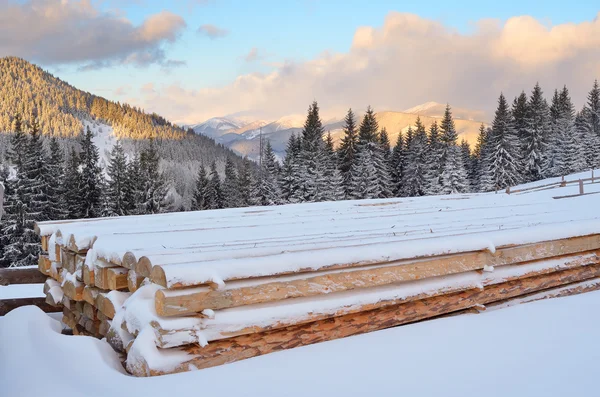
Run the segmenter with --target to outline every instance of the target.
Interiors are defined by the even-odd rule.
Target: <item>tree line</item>
[[[537,83],[529,96],[523,91],[510,106],[502,93],[491,126],[481,125],[476,144],[472,150],[464,139],[459,143],[450,106],[446,106],[444,117],[427,128],[419,119],[404,134],[400,133],[395,145],[391,147],[387,131],[379,128],[373,108],[369,107],[359,125],[351,108],[345,117],[341,142],[335,150],[331,134],[325,134],[316,101],[309,106],[306,122],[300,135],[290,137],[283,164],[278,164],[268,141],[261,154],[262,164],[249,200],[242,200],[243,205],[265,205],[350,199],[367,199],[494,191],[518,184],[600,167],[600,90],[597,80],[588,95],[586,105],[576,114],[567,88],[556,90],[550,104],[545,100],[541,87]],[[217,175],[207,179],[202,169],[197,186],[196,196],[215,204],[207,206],[199,205],[195,209],[220,208],[239,205],[238,201],[228,202],[212,198],[218,190],[208,185],[219,185]],[[224,179],[228,192],[247,190],[246,176],[241,189],[234,173],[231,169]]]

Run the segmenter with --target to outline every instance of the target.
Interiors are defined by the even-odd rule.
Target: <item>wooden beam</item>
[[[493,254],[488,251],[477,251],[444,256],[417,258],[386,263],[388,266],[387,271],[395,272],[395,282],[452,274],[473,270],[482,269],[486,266],[499,266],[594,250],[600,249],[600,235],[583,236],[516,246],[500,247]],[[170,289],[176,289],[205,284],[213,280],[182,280],[177,277],[171,277],[169,273],[172,269],[176,271],[177,264],[170,265],[159,265],[152,267],[151,279],[154,283]],[[317,270],[345,269],[359,267],[367,267],[374,268],[375,264],[359,262],[325,267]],[[270,276],[293,274],[289,272],[274,273]],[[374,270],[365,270],[365,278],[368,273]],[[233,281],[237,278],[230,278],[223,281]],[[294,273],[308,272],[303,270]],[[253,277],[244,277],[245,280]]]
[[[132,357],[127,363],[127,370],[137,376],[153,376],[207,368],[290,348],[327,341],[410,323],[454,312],[529,293],[600,276],[600,265],[592,265],[544,275],[520,279],[476,289],[414,301],[312,322],[279,329],[257,332],[212,342],[203,347],[192,345],[177,350],[191,355],[193,358],[167,371],[151,367],[143,356]],[[152,353],[169,355],[169,351],[159,350]]]
[[[155,296],[155,306],[157,314],[161,316],[178,316],[200,312],[205,309],[211,309],[215,310],[233,307],[283,300],[291,298],[306,297],[351,290],[357,288],[367,288],[380,286],[422,278],[438,276],[442,272],[446,274],[457,273],[470,266],[464,262],[439,259],[435,261],[430,261],[427,267],[419,263],[377,268],[369,267],[362,270],[325,272],[306,278],[291,277],[269,278],[259,279],[249,286],[248,281],[241,282],[242,287],[237,287],[235,282],[231,282],[223,289],[215,290],[205,287],[176,290],[158,290]],[[583,258],[586,263],[582,263],[582,255],[566,256],[563,268],[574,267],[598,262],[598,258],[593,259]],[[472,265],[478,267],[483,259],[479,259],[486,253],[480,253],[471,256]],[[509,261],[517,260],[518,257],[504,258]],[[556,271],[551,268],[537,273]]]
[[[45,282],[47,277],[45,274],[41,273],[39,269],[35,267],[31,267],[23,268],[16,267],[14,268],[0,268],[0,286],[5,286],[13,284],[41,284]]]
[[[128,288],[127,277],[128,269],[121,267],[97,267],[94,272],[95,281],[95,285],[101,289],[110,290],[122,290]]]
[[[47,313],[59,312],[62,309],[59,307],[55,307],[48,304],[45,297],[37,297],[33,298],[27,298],[5,299],[0,300],[0,317],[5,315],[12,310],[17,308],[23,306],[33,305],[39,307],[43,311]]]
[[[134,292],[140,287],[142,283],[145,279],[145,277],[139,276],[136,272],[135,270],[129,270],[127,274],[127,285],[129,292]]]
[[[85,286],[82,282],[72,279],[68,279],[64,281],[62,286],[64,294],[68,296],[71,299],[77,301],[83,301],[83,291]]]
[[[96,299],[99,293],[102,292],[107,292],[97,288],[89,286],[90,285],[85,285],[82,296],[83,300],[88,303],[95,306],[96,304]]]
[[[82,278],[84,283],[88,286],[95,286],[94,268],[86,264],[85,263],[82,267]]]

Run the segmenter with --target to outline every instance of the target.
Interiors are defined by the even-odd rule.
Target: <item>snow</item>
[[[93,134],[92,140],[98,149],[99,151],[99,164],[104,171],[106,172],[110,159],[110,154],[114,145],[115,145],[118,140],[114,134],[112,126],[103,123],[99,121],[95,121],[91,122],[86,120],[82,120],[84,129],[89,127]]]
[[[5,299],[17,299],[24,298],[41,297],[45,297],[45,294],[43,292],[43,284],[13,284],[6,286],[0,286],[0,300]]]
[[[342,395],[347,396],[386,395],[431,396],[538,396],[597,395],[597,363],[600,358],[600,346],[596,340],[600,325],[600,319],[592,313],[600,311],[600,291],[585,294],[524,304],[474,315],[454,316],[288,350],[204,370],[152,378],[134,378],[126,375],[117,357],[107,343],[89,337],[60,335],[61,325],[34,307],[19,308],[0,319],[0,382],[3,394],[28,397],[62,397],[66,395],[105,396],[161,395],[196,396],[200,390],[206,395],[271,396]]]

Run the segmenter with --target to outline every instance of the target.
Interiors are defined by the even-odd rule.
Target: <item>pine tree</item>
[[[160,170],[160,157],[154,140],[150,140],[147,146],[140,154],[140,172],[144,187],[142,192],[141,205],[141,213],[146,214],[154,214],[164,212],[169,209],[166,206],[167,186]]]
[[[403,191],[402,181],[404,172],[404,141],[402,131],[400,131],[390,157],[390,166],[393,188],[393,195],[397,197],[401,196]]]
[[[262,162],[252,194],[253,199],[256,205],[268,206],[271,205],[276,205],[281,203],[281,194],[278,183],[278,178],[279,168],[270,141],[267,140],[262,158]]]
[[[430,127],[428,138],[428,145],[426,161],[427,175],[426,194],[431,195],[436,195],[441,193],[441,175],[443,170],[441,161],[442,153],[442,146],[437,121],[434,121]]]
[[[600,86],[597,79],[595,81],[592,90],[589,92],[588,97],[587,106],[590,110],[589,115],[589,122],[591,127],[591,131],[598,137],[600,137]]]
[[[578,138],[580,142],[582,149],[580,149],[585,165],[583,169],[594,169],[600,166],[600,137],[595,135],[592,129],[591,122],[590,109],[585,105],[576,119],[575,126]]]
[[[292,134],[289,139],[286,150],[286,154],[280,179],[280,184],[283,202],[291,203],[300,201],[302,185],[301,174],[301,152],[302,154],[301,140]]]
[[[406,152],[407,161],[403,184],[404,188],[404,194],[408,196],[422,196],[426,194],[427,162],[427,134],[424,126],[418,116],[416,123],[414,135],[410,142],[410,145]]]
[[[512,118],[505,97],[501,94],[498,101],[498,105],[490,133],[487,138],[490,150],[486,172],[489,176],[492,185],[483,186],[485,191],[503,189],[507,187],[516,185],[520,180],[518,159],[519,151],[515,144],[517,142],[513,127]]]
[[[544,178],[543,177],[547,144],[547,138],[550,133],[550,111],[540,86],[536,84],[529,99],[529,104],[528,109],[529,115],[528,119],[529,125],[523,137],[522,147],[524,148],[523,159],[523,165],[524,169],[523,174],[525,182],[530,182]]]
[[[339,164],[339,168],[342,175],[344,190],[347,198],[350,196],[350,183],[351,177],[350,170],[355,160],[357,150],[358,138],[355,117],[352,109],[349,109],[344,121],[343,131],[344,133],[338,150]]]
[[[65,178],[64,170],[65,168],[64,155],[56,138],[52,137],[49,144],[50,152],[50,156],[48,160],[48,189],[47,196],[49,208],[48,208],[50,220],[61,220],[67,218],[67,209],[65,208],[64,199],[65,192],[63,188],[63,182]]]
[[[239,194],[240,206],[245,207],[252,205],[252,186],[254,185],[253,176],[251,170],[251,164],[247,157],[245,157],[242,164],[238,170]]]
[[[324,176],[326,189],[323,190],[326,192],[324,199],[326,201],[335,201],[345,199],[345,193],[342,175],[337,166],[337,155],[334,148],[333,138],[329,132],[326,137],[324,148],[325,173]]]
[[[514,99],[512,106],[512,115],[514,130],[518,140],[519,157],[521,160],[525,158],[526,149],[523,144],[526,140],[528,129],[531,123],[530,118],[530,114],[528,100],[527,96],[523,90],[519,96]]]
[[[546,137],[546,151],[543,166],[543,175],[546,177],[559,175],[562,172],[563,166],[561,143],[564,138],[562,135],[566,126],[564,125],[566,120],[563,120],[563,110],[560,96],[558,90],[555,89],[550,108],[550,130]]]
[[[216,164],[214,161],[211,164],[209,178],[206,186],[205,195],[205,205],[206,209],[218,209],[223,208],[223,199],[221,183],[220,177],[217,171]]]
[[[580,142],[576,134],[575,123],[575,111],[567,88],[565,85],[559,96],[560,113],[557,122],[557,129],[554,142],[552,143],[557,160],[554,165],[553,170],[553,175],[566,175],[581,170],[579,163]]]
[[[467,141],[463,138],[460,143],[460,147],[462,160],[466,170],[469,187],[468,190],[472,191],[475,184],[476,176],[476,172],[474,166],[473,160],[471,154],[471,149]]]
[[[66,163],[65,175],[62,187],[64,194],[64,199],[67,219],[76,219],[82,217],[83,210],[81,196],[82,198],[82,182],[80,170],[80,158],[74,148],[72,148],[68,159]]]
[[[208,209],[206,197],[207,188],[208,184],[208,178],[205,167],[202,164],[199,169],[198,174],[196,181],[194,197],[192,205],[192,210],[203,210]]]
[[[241,207],[242,205],[240,197],[240,187],[237,172],[234,164],[232,160],[228,157],[226,161],[225,170],[225,178],[223,184],[223,200],[224,208],[234,208]]]
[[[127,176],[126,180],[125,193],[127,204],[127,213],[134,215],[143,215],[145,211],[142,205],[144,194],[144,182],[142,174],[140,153],[136,152],[127,167]]]
[[[299,170],[301,186],[293,200],[302,202],[305,201],[320,201],[324,199],[325,195],[322,189],[325,188],[323,144],[323,129],[322,122],[319,115],[319,108],[316,101],[309,106],[307,117],[302,132],[302,148],[300,156],[300,163]]]
[[[106,202],[103,206],[108,216],[123,216],[129,214],[128,189],[128,166],[124,150],[120,141],[117,141],[112,150],[110,160],[108,166],[108,174],[109,180],[107,181]]]
[[[462,161],[460,149],[457,144],[458,135],[454,123],[449,105],[447,105],[444,116],[440,125],[440,163],[442,168],[440,179],[441,193],[448,194],[462,193],[468,191],[468,184],[465,166]]]
[[[50,219],[50,208],[48,200],[49,180],[46,164],[47,159],[40,135],[39,125],[35,117],[31,123],[31,131],[26,150],[24,162],[19,177],[19,182],[18,189],[21,189],[20,196],[23,201],[27,219],[31,220],[32,224],[26,224],[24,227],[33,230],[33,221],[45,221]]]
[[[26,151],[28,144],[28,140],[26,136],[22,127],[22,123],[21,118],[19,114],[14,116],[13,125],[13,129],[14,133],[11,137],[10,142],[10,146],[7,155],[8,158],[15,168],[22,170],[23,168]]]
[[[81,150],[80,154],[81,168],[81,186],[80,190],[81,210],[81,216],[84,218],[95,218],[101,216],[102,190],[101,191],[102,183],[101,179],[102,177],[101,169],[98,164],[99,158],[98,150],[93,141],[93,134],[88,126],[81,142]]]
[[[473,191],[484,191],[484,186],[491,184],[491,182],[482,179],[485,173],[484,171],[489,163],[488,163],[485,151],[487,139],[487,131],[485,125],[481,123],[475,147],[472,153],[473,178],[472,183]]]

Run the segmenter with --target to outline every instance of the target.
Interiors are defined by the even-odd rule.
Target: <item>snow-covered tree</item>
[[[543,96],[543,92],[539,84],[536,84],[529,99],[528,111],[529,115],[528,120],[529,126],[523,135],[522,148],[523,146],[523,178],[525,182],[538,180],[543,178],[548,135],[550,134],[551,124],[550,111],[547,103]]]
[[[206,196],[206,191],[208,183],[208,178],[205,167],[202,164],[199,169],[198,174],[196,181],[195,188],[194,199],[192,205],[192,210],[202,210],[207,209]]]
[[[101,216],[101,201],[103,193],[101,189],[102,185],[102,174],[101,169],[98,163],[99,159],[98,149],[93,141],[93,134],[89,127],[83,135],[81,142],[80,162],[81,172],[80,194],[81,206],[81,217],[86,218],[93,218]]]
[[[390,166],[393,188],[393,194],[396,198],[402,195],[403,189],[402,183],[404,171],[404,155],[405,151],[404,144],[404,138],[401,130],[400,131],[390,157],[389,168]]]
[[[218,209],[223,208],[223,199],[221,181],[216,167],[216,163],[213,161],[210,167],[210,172],[205,191],[205,209]]]
[[[47,165],[48,171],[48,189],[47,196],[49,208],[48,207],[49,214],[48,218],[51,220],[61,220],[67,218],[67,209],[65,208],[64,197],[65,192],[63,188],[63,182],[65,177],[64,168],[65,167],[63,150],[61,148],[56,138],[52,137],[49,144],[50,154]]]
[[[357,150],[358,138],[356,123],[354,113],[350,108],[344,120],[343,132],[344,132],[338,151],[339,163],[339,168],[342,175],[344,188],[347,197],[350,196],[349,188],[351,179],[350,170],[355,160]]]
[[[301,139],[292,134],[289,139],[286,149],[286,156],[284,160],[282,171],[280,177],[280,185],[283,201],[288,203],[299,202],[302,200],[301,189],[302,189],[301,170],[301,157],[302,150]]]
[[[426,194],[427,172],[427,134],[426,130],[419,117],[416,122],[414,135],[406,152],[406,167],[403,180],[404,194],[408,196],[422,196]]]
[[[155,142],[151,139],[143,150],[140,155],[140,171],[143,183],[143,187],[141,202],[139,205],[141,208],[141,213],[148,214],[154,214],[164,212],[168,210],[166,204],[167,186],[159,167],[160,159]]]
[[[225,169],[225,177],[223,183],[223,200],[224,208],[234,208],[241,207],[242,205],[240,197],[240,187],[237,172],[234,163],[229,157],[226,162]]]
[[[121,142],[117,141],[112,150],[110,160],[108,166],[108,176],[106,196],[107,211],[109,216],[123,216],[129,214],[129,204],[127,194],[127,188],[128,168],[126,156]]]
[[[450,107],[448,104],[445,110],[444,116],[440,124],[440,163],[442,168],[440,178],[441,193],[446,194],[451,194],[467,192],[469,189],[466,170],[462,160],[461,151],[457,144],[458,136]]]
[[[278,181],[279,167],[269,140],[267,140],[263,150],[262,161],[252,193],[253,201],[254,199],[256,205],[261,205],[265,206],[272,205],[276,205],[281,203],[281,192],[279,189]]]
[[[501,94],[498,101],[498,105],[492,125],[491,131],[487,137],[490,152],[484,172],[488,174],[491,185],[482,186],[485,191],[497,190],[516,185],[520,181],[519,168],[519,150],[516,145],[517,141],[513,126],[512,117],[508,108],[507,102],[503,94]]]
[[[254,183],[250,160],[246,157],[243,161],[242,165],[238,169],[239,196],[240,204],[241,207],[246,207],[252,205],[252,187]]]
[[[426,191],[427,195],[435,195],[441,193],[441,183],[442,165],[441,161],[442,155],[442,144],[440,138],[440,133],[437,122],[434,120],[430,127],[428,138],[428,147],[426,159],[427,178]]]

